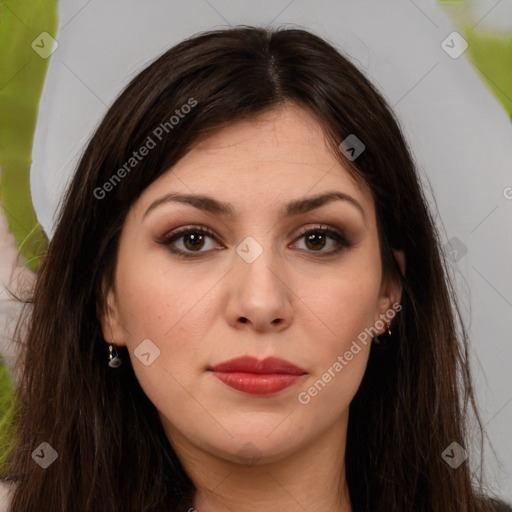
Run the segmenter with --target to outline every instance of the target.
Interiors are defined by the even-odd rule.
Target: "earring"
[[[388,323],[385,332],[373,338],[373,344],[374,344],[380,347],[387,348],[392,344],[391,336],[390,323]]]
[[[117,368],[118,367],[122,364],[122,360],[119,356],[116,348],[114,344],[110,344],[109,347],[109,359],[108,363],[109,367],[113,368]]]

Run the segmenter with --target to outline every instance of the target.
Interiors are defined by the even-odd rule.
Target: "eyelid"
[[[218,238],[217,234],[212,230],[206,226],[198,225],[186,225],[188,226],[183,226],[170,231],[161,237],[159,241],[166,241],[179,235],[183,233],[187,233],[192,231],[203,232],[209,235],[214,238]]]
[[[335,235],[342,239],[348,243],[348,241],[344,233],[341,229],[331,226],[327,224],[322,224],[318,223],[311,225],[305,226],[299,230],[295,238],[296,239],[311,231],[323,231],[329,234]]]

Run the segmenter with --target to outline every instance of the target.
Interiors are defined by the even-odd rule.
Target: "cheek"
[[[324,339],[323,346],[333,350],[341,350],[367,328],[373,325],[379,300],[380,280],[379,264],[372,261],[367,264],[360,260],[349,268],[348,266],[323,277],[312,286],[301,286],[301,290],[298,294],[313,314],[309,315],[312,330],[316,326],[317,338],[319,334]]]
[[[204,340],[208,338],[214,313],[215,285],[219,279],[218,274],[205,272],[198,279],[197,270],[171,265],[163,249],[151,263],[145,262],[134,253],[130,259],[120,260],[118,265],[117,284],[118,295],[123,298],[119,303],[120,318],[125,335],[124,341],[127,345],[134,370],[140,383],[152,399],[156,399],[163,389],[180,388],[180,384],[192,391],[196,384],[192,378],[207,363],[205,353]],[[137,359],[137,349],[148,338],[157,347],[159,355],[151,365],[146,366]]]
[[[202,315],[206,302],[204,297],[212,285],[208,286],[208,280],[199,280],[181,272],[172,271],[165,266],[145,265],[131,266],[119,264],[118,295],[123,298],[119,305],[120,317],[124,331],[126,344],[136,377],[148,397],[161,410],[166,410],[170,407],[180,407],[180,403],[190,402],[188,393],[194,392],[196,383],[192,379],[193,374],[192,370],[196,370],[202,357],[201,342],[207,335],[207,328]],[[154,350],[157,357],[150,356],[150,364],[146,365],[137,355],[141,353],[142,342],[147,339],[151,340],[150,351]]]
[[[127,328],[128,335],[127,344],[133,344],[138,339],[151,338],[161,342],[188,327],[193,329],[198,328],[198,323],[189,321],[191,317],[196,317],[196,310],[201,308],[200,304],[210,288],[207,276],[198,277],[186,269],[179,269],[170,265],[165,260],[152,264],[145,262],[138,265],[120,261],[118,276],[118,286],[119,296],[123,299],[120,305],[120,310],[123,323]]]
[[[378,263],[360,258],[350,271],[346,270],[335,272],[327,279],[322,279],[324,287],[318,287],[316,294],[304,289],[299,296],[303,297],[306,304],[313,314],[307,315],[308,323],[305,327],[306,335],[304,340],[309,340],[309,346],[302,349],[312,356],[309,368],[310,377],[301,388],[297,401],[303,405],[308,405],[309,412],[316,411],[333,418],[348,406],[359,386],[365,371],[371,345],[372,337],[366,330],[373,326],[380,287],[380,275]],[[312,339],[315,347],[313,354],[311,350]]]

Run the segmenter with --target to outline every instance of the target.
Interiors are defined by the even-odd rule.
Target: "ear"
[[[105,279],[102,282],[102,291],[104,308],[101,314],[100,322],[101,324],[104,340],[109,344],[113,343],[118,346],[126,345],[124,338],[124,334],[119,321],[119,312],[117,304],[116,295],[114,288],[107,286]]]
[[[396,310],[396,308],[401,301],[402,293],[402,286],[398,276],[394,276],[383,280],[381,287],[380,295],[376,314],[375,321],[379,320],[390,321],[394,317],[396,313],[390,315],[390,310]],[[405,255],[402,250],[393,250],[393,254],[401,272],[402,276],[405,276],[406,262]],[[381,332],[385,332],[384,328]]]

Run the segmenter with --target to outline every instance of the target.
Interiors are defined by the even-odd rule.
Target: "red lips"
[[[303,369],[285,360],[274,357],[270,357],[260,361],[253,357],[239,357],[208,368],[208,370],[212,371],[214,376],[230,387],[254,395],[267,395],[274,394],[298,382],[307,372]]]

